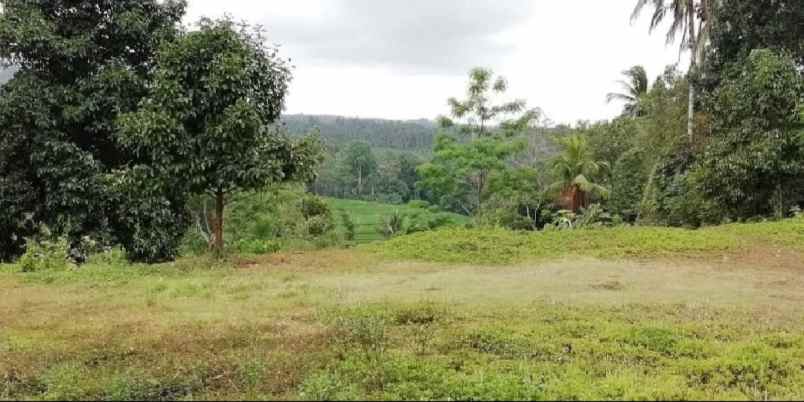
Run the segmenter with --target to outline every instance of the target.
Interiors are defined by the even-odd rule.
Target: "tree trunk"
[[[688,26],[689,30],[688,37],[690,49],[690,65],[688,74],[689,92],[688,114],[687,129],[688,139],[691,145],[694,141],[694,110],[695,94],[694,75],[696,71],[697,63],[697,45],[695,29],[695,20],[696,16],[695,9],[695,4],[694,0],[688,0],[687,9]]]
[[[224,244],[223,232],[224,218],[224,206],[225,202],[224,198],[224,194],[221,190],[216,193],[216,213],[215,236],[215,251],[219,256],[223,256]]]
[[[357,189],[358,193],[358,197],[360,194],[361,196],[363,192],[362,167],[358,167],[358,187]]]

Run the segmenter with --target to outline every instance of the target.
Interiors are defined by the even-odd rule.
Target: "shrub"
[[[404,229],[405,234],[415,233],[424,231],[433,230],[442,227],[454,224],[455,222],[453,218],[450,214],[442,213],[432,214],[415,212],[405,216],[407,223]]]
[[[619,214],[627,221],[631,222],[635,221],[639,214],[639,206],[642,199],[644,185],[646,184],[648,178],[644,168],[645,155],[639,148],[635,148],[626,152],[619,158],[615,164],[612,172],[611,193],[612,194],[608,204],[615,213]]]
[[[48,270],[65,270],[69,265],[69,243],[65,237],[53,237],[48,229],[43,226],[41,230],[41,237],[27,239],[25,253],[19,258],[18,264],[22,272],[34,272]]]
[[[158,178],[158,173],[148,167],[138,166],[127,170],[115,172],[106,176],[107,185],[113,190],[109,202],[114,208],[110,221],[114,236],[126,252],[126,257],[133,262],[156,263],[174,260],[179,255],[179,247],[191,221],[187,208],[187,199],[182,190],[171,185]]]
[[[330,216],[322,215],[318,215],[310,218],[304,223],[304,230],[306,234],[315,237],[323,236],[325,234],[331,231],[335,228],[334,222]]]
[[[356,234],[356,228],[354,222],[349,214],[345,211],[341,211],[340,218],[341,216],[341,221],[345,229],[345,233],[344,234],[345,240],[350,241],[354,241]]]
[[[394,312],[393,317],[394,322],[399,325],[417,325],[432,324],[444,319],[447,314],[446,310],[433,303],[420,303],[413,305],[404,307],[399,309]]]
[[[331,321],[339,334],[338,341],[348,347],[357,347],[367,355],[378,356],[384,353],[389,340],[387,336],[386,329],[389,319],[388,310],[381,306],[362,306],[343,310],[335,311]]]
[[[430,205],[430,203],[424,200],[410,200],[407,205],[412,208],[423,209],[427,209]]]
[[[265,254],[277,253],[281,248],[279,242],[270,240],[250,239],[242,239],[237,242],[237,248],[240,253],[260,255]]]
[[[307,195],[301,199],[301,212],[305,219],[309,219],[322,216],[331,217],[332,213],[327,203],[319,197],[311,195]]]
[[[391,215],[387,217],[378,225],[377,230],[381,235],[387,239],[399,235],[404,234],[406,217],[397,210]]]
[[[361,399],[359,391],[354,384],[349,383],[335,374],[324,372],[318,372],[307,378],[300,386],[300,396],[305,400],[315,401],[328,400],[357,400]]]

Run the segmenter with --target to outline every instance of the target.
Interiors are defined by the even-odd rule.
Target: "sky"
[[[228,14],[237,19],[265,26],[270,44],[279,45],[281,55],[290,59],[295,68],[286,109],[287,113],[342,115],[352,117],[397,119],[432,119],[448,112],[447,97],[464,95],[469,70],[477,66],[490,68],[507,79],[510,87],[507,97],[526,99],[530,107],[539,107],[552,122],[570,124],[580,120],[600,120],[615,117],[621,110],[622,104],[605,104],[605,94],[619,89],[617,82],[622,71],[636,64],[644,65],[652,80],[661,73],[665,66],[679,62],[678,45],[665,45],[664,29],[648,35],[648,14],[633,24],[629,21],[635,0],[267,0],[190,0],[186,22],[190,24],[202,16],[217,17]]]

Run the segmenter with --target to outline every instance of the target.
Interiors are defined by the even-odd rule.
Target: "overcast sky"
[[[595,120],[611,118],[620,112],[622,105],[605,103],[605,93],[618,89],[616,82],[622,70],[636,64],[644,64],[652,80],[668,65],[678,62],[678,46],[665,46],[664,31],[648,35],[648,16],[632,25],[629,20],[635,0],[268,0],[189,0],[188,23],[202,16],[217,17],[225,13],[265,26],[271,42],[281,44],[281,54],[291,59],[296,68],[287,107],[287,113],[323,114],[396,119],[432,118],[448,112],[446,98],[464,94],[467,72],[474,66],[488,67],[507,78],[510,86],[509,97],[526,99],[530,106],[539,106],[554,123],[573,123],[580,119]]]

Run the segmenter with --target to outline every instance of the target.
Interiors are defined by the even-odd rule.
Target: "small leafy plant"
[[[68,268],[70,264],[69,259],[69,243],[65,236],[55,237],[46,226],[41,226],[39,236],[26,239],[26,250],[22,257],[19,259],[18,264],[22,272],[34,272],[48,270],[63,270]]]

